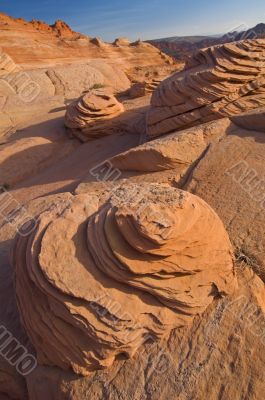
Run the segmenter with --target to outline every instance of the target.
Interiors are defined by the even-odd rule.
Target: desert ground
[[[247,39],[196,50],[185,62],[174,60],[149,43],[121,38],[109,43],[77,33],[61,20],[52,25],[35,20],[30,22],[0,14],[0,370],[0,400],[165,400],[260,400],[264,399],[265,327],[265,177],[265,39]]]

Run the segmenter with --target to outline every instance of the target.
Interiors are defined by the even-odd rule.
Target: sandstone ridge
[[[35,30],[42,31],[45,33],[49,33],[53,35],[62,37],[66,37],[74,39],[86,36],[76,32],[71,29],[67,23],[61,20],[54,21],[56,22],[50,25],[42,21],[34,19],[29,22],[21,18],[13,18],[3,13],[0,13],[0,23],[4,28],[6,30],[13,28],[21,29],[26,30]]]
[[[73,31],[64,21],[58,20],[52,25],[36,20],[28,22],[21,18],[16,19],[0,13],[0,44],[1,50],[9,55],[16,64],[27,70],[35,68],[51,66],[68,62],[79,62],[85,59],[87,60],[103,58],[114,61],[116,65],[128,70],[133,67],[138,66],[163,66],[176,64],[172,59],[150,44],[142,42],[130,43],[127,39],[123,38],[118,39],[113,43],[108,43],[98,38],[93,39],[86,35]]]
[[[249,40],[221,45],[201,50],[194,54],[192,58],[187,61],[185,69],[174,74],[163,82],[153,94],[151,101],[151,108],[147,118],[147,133],[151,138],[223,117],[231,116],[255,109],[265,105],[265,39]]]

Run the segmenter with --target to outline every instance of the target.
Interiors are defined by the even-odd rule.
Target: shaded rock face
[[[146,90],[146,86],[145,82],[138,82],[134,84],[133,84],[129,90],[127,91],[128,95],[131,99],[142,97],[146,95],[147,94]]]
[[[31,138],[22,138],[6,144],[0,147],[0,161],[1,167],[0,178],[0,182],[5,184],[9,187],[31,176],[47,166],[58,158],[59,149],[63,154],[67,155],[73,148],[72,143],[65,145],[61,143],[57,143],[41,137],[33,137]]]
[[[65,123],[66,127],[74,129],[81,129],[86,136],[93,138],[106,135],[108,133],[105,124],[108,120],[118,116],[124,111],[124,107],[114,96],[104,89],[99,89],[97,90],[91,90],[68,106],[65,117]]]
[[[105,42],[101,39],[99,37],[95,37],[91,39],[91,43],[92,43],[98,47],[103,47],[105,46]]]
[[[147,116],[147,134],[151,138],[223,117],[231,116],[255,109],[265,104],[265,39],[258,39],[232,43],[200,50],[188,61],[184,70],[173,75],[164,81],[153,94],[151,101],[151,108]]]
[[[189,324],[194,316],[203,312],[216,296],[232,294],[237,286],[234,270],[230,241],[222,223],[210,207],[198,197],[168,186],[155,184],[122,186],[99,206],[97,196],[83,194],[55,204],[39,216],[37,229],[28,237],[17,236],[13,250],[13,262],[16,273],[16,288],[18,304],[24,326],[36,350],[40,364],[59,367],[65,370],[72,369],[76,374],[86,375],[91,371],[111,366],[117,357],[124,355],[131,357],[148,339],[157,340],[167,336],[171,330]]]

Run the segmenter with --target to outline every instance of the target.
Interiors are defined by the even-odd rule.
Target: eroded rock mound
[[[127,185],[118,189],[99,208],[98,197],[84,194],[73,197],[67,202],[60,202],[39,216],[37,229],[28,237],[17,236],[13,252],[13,262],[16,272],[16,287],[18,304],[25,328],[37,352],[39,363],[72,370],[79,374],[87,375],[89,371],[109,367],[119,354],[132,356],[143,343],[150,339],[156,340],[166,336],[172,329],[188,324],[194,315],[203,312],[216,296],[233,293],[236,286],[230,241],[222,223],[210,207],[198,197],[168,186],[154,185]]]
[[[223,117],[239,114],[265,105],[265,39],[247,40],[241,42],[231,43],[200,50],[188,61],[184,70],[176,73],[162,83],[152,96],[150,112],[147,117],[147,132],[150,138]]]
[[[78,99],[69,105],[65,117],[65,124],[68,128],[75,129],[80,129],[84,135],[92,138],[103,136],[111,132],[111,127],[108,123],[108,128],[107,130],[106,122],[120,115],[124,110],[123,106],[110,92],[105,89],[94,89],[89,91]]]

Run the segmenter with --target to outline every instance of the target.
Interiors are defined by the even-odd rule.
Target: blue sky
[[[92,36],[98,36],[108,41],[120,36],[125,36],[133,40],[140,38],[147,39],[175,36],[225,33],[234,30],[240,26],[247,28],[253,26],[259,22],[265,22],[265,0],[259,0],[166,0],[59,0],[0,0],[0,11],[16,17],[23,17],[29,20],[33,18],[43,20],[51,24],[57,19],[64,19],[73,29]]]

